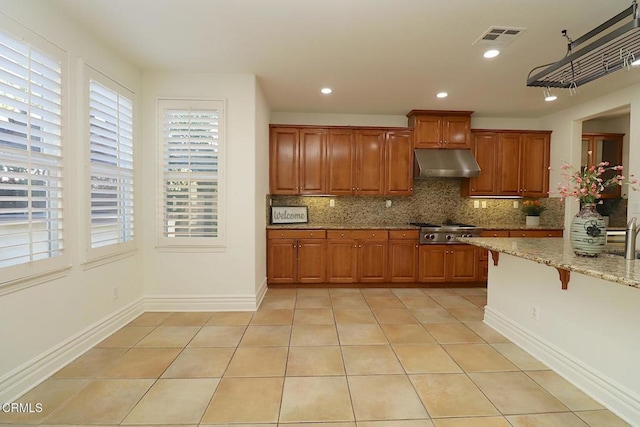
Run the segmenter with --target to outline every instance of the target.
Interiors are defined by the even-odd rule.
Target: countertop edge
[[[303,223],[298,223],[294,224],[267,224],[265,229],[351,229],[355,230],[366,229],[385,229],[392,230],[396,229],[419,230],[419,227],[408,224],[325,224]],[[562,230],[565,228],[558,226],[539,226],[529,227],[522,225],[503,226],[476,226],[475,228],[480,231],[489,230]]]
[[[458,241],[511,255],[545,265],[578,273],[631,287],[640,288],[640,260],[626,260],[622,257],[605,253],[596,258],[581,257],[574,255],[567,240],[563,238],[547,238],[543,240],[522,238],[465,238],[458,238]],[[546,246],[545,255],[538,254],[533,246],[536,242],[539,247]],[[511,248],[505,246],[509,243],[519,248]],[[564,261],[571,258],[575,263]],[[618,273],[624,270],[626,274]]]

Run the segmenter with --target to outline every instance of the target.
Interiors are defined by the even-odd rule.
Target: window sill
[[[100,257],[89,259],[82,263],[83,270],[89,270],[94,268],[100,266],[133,256],[137,253],[137,249],[132,249],[127,251],[106,255]]]
[[[51,281],[64,277],[68,274],[72,267],[73,266],[69,265],[64,267],[34,275],[19,278],[0,284],[0,296],[1,296],[16,292]]]
[[[227,248],[226,246],[193,246],[177,245],[173,246],[167,245],[161,246],[156,246],[156,251],[163,253],[222,253],[226,252]]]

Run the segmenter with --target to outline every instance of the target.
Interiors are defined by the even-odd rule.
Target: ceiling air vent
[[[509,43],[525,30],[525,28],[508,27],[500,26],[492,26],[481,35],[473,44],[480,44],[494,46],[504,46]]]

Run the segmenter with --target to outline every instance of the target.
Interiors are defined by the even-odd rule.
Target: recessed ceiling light
[[[500,51],[496,49],[491,49],[489,50],[488,50],[483,54],[484,58],[492,58],[497,57],[500,53]]]
[[[321,93],[326,94],[330,94],[332,93],[332,89],[327,87],[328,88],[323,88],[321,89]]]
[[[436,95],[439,98],[446,98],[448,95],[448,93],[446,92],[441,92]]]

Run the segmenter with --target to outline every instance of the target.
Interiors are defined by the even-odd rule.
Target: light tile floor
[[[20,398],[20,402],[42,403],[43,412],[17,415],[0,412],[0,424],[21,425],[170,425],[193,426],[222,425],[312,427],[497,427],[576,426],[611,427],[628,425],[481,321],[487,292],[483,289],[269,289],[257,313],[145,313]]]

